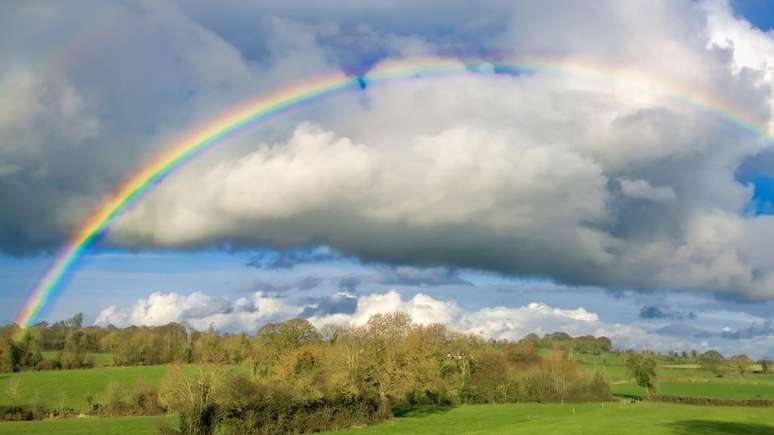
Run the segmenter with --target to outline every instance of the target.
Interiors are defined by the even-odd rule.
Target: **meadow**
[[[175,424],[175,416],[144,416],[140,417],[85,418],[14,422],[8,422],[0,423],[0,435],[15,435],[19,434],[32,435],[46,435],[50,434],[63,435],[146,435],[155,434],[160,427],[165,424]]]
[[[710,414],[707,407],[624,401],[615,403],[599,404],[524,404],[470,405],[453,408],[419,408],[404,413],[389,421],[372,426],[327,433],[336,435],[424,434],[533,434],[542,435],[556,433],[568,434],[673,435],[761,435],[774,433],[774,411],[762,408],[745,408],[713,407]],[[0,435],[25,434],[87,435],[92,434],[152,435],[164,423],[175,425],[173,417],[119,417],[115,418],[88,418],[0,424]]]
[[[115,382],[119,384],[128,392],[139,382],[145,382],[156,385],[160,384],[168,370],[168,366],[141,366],[139,367],[111,367],[84,369],[41,371],[31,371],[0,374],[0,392],[7,392],[11,381],[18,382],[20,393],[16,404],[12,403],[8,394],[0,394],[0,406],[41,404],[47,408],[54,409],[65,407],[74,409],[80,412],[86,412],[88,408],[87,396],[99,397],[105,390],[108,383]]]
[[[656,393],[660,395],[705,398],[742,400],[747,399],[774,399],[774,374],[749,373],[744,376],[732,373],[720,376],[701,369],[698,363],[673,364],[661,358],[658,368],[658,376],[656,384]],[[621,356],[614,353],[599,355],[574,355],[578,360],[584,363],[583,367],[589,373],[600,371],[604,372],[610,382],[613,394],[620,396],[644,396],[645,391],[627,378],[625,367]],[[760,370],[760,365],[756,364],[751,367],[751,371]]]

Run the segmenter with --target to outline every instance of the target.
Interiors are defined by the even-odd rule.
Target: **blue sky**
[[[774,13],[765,1],[628,2],[602,1],[593,17],[577,2],[557,0],[555,5],[485,1],[473,8],[465,2],[354,2],[341,3],[295,1],[266,5],[238,1],[217,9],[205,1],[155,3],[82,2],[64,9],[57,3],[15,2],[0,22],[0,108],[0,174],[0,320],[10,321],[66,239],[110,191],[176,138],[233,107],[285,85],[331,72],[363,75],[383,61],[424,56],[463,60],[471,56],[541,56],[561,64],[600,64],[606,80],[590,80],[568,68],[511,75],[480,72],[443,79],[418,76],[391,84],[371,86],[299,108],[229,139],[169,177],[112,224],[109,234],[78,263],[41,316],[51,321],[84,311],[88,321],[124,325],[184,321],[195,327],[253,331],[264,323],[301,315],[315,322],[356,324],[376,312],[399,309],[410,312],[418,322],[444,321],[454,328],[497,338],[516,338],[531,331],[609,334],[618,346],[666,350],[718,348],[726,353],[773,354],[774,265],[767,249],[774,238],[774,163],[770,139],[750,133],[705,107],[690,105],[664,89],[683,89],[718,102],[759,129],[773,131]],[[638,80],[620,71],[637,71]]]
[[[745,19],[761,30],[768,31],[774,28],[774,9],[772,9],[770,2],[763,0],[734,0],[732,4],[734,11],[741,17]]]

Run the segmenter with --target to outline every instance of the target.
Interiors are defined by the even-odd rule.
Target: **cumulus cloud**
[[[672,201],[676,199],[676,195],[673,189],[667,186],[653,186],[648,182],[644,180],[634,180],[626,178],[622,178],[617,181],[619,181],[622,194],[630,198],[664,202]]]
[[[104,326],[110,324],[117,326],[135,325],[156,326],[174,322],[179,322],[199,330],[207,329],[211,325],[221,330],[231,330],[254,331],[263,324],[294,317],[301,312],[299,307],[291,306],[279,298],[267,296],[260,292],[256,292],[250,298],[243,297],[233,300],[210,296],[199,292],[184,295],[172,292],[155,292],[143,299],[139,299],[129,310],[123,310],[115,306],[109,306],[102,310],[97,317],[95,324]]]
[[[396,85],[370,86],[356,94],[338,96],[333,104],[307,108],[258,131],[247,132],[169,178],[113,226],[106,241],[120,247],[178,249],[325,246],[346,256],[431,270],[482,269],[513,275],[549,277],[563,283],[618,287],[708,290],[746,299],[774,299],[774,261],[768,253],[774,230],[772,217],[746,215],[753,189],[736,180],[736,169],[768,149],[767,141],[660,89],[691,89],[741,113],[753,123],[772,123],[772,38],[735,17],[728,2],[600,1],[590,15],[587,6],[568,0],[547,4],[489,1],[473,6],[465,2],[347,2],[348,7],[295,1],[259,6],[247,1],[214,8],[206,2],[124,4],[97,2],[94,15],[120,17],[90,45],[80,46],[54,68],[40,69],[25,46],[41,52],[73,34],[84,23],[60,6],[13,5],[0,18],[17,24],[0,29],[29,28],[22,23],[48,23],[46,31],[8,35],[0,51],[0,157],[0,250],[17,253],[55,247],[114,186],[182,131],[236,103],[290,81],[321,73],[363,74],[384,59],[408,56],[493,53],[547,56],[578,64],[597,64],[614,76],[602,80],[541,70],[506,75],[493,69],[446,79],[415,78]],[[290,256],[253,262],[260,268],[285,268],[311,259]],[[633,71],[642,80],[624,81],[622,71]]]

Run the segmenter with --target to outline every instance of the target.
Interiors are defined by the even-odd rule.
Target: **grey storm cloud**
[[[265,250],[258,254],[254,255],[247,265],[261,269],[290,269],[297,265],[321,262],[334,260],[340,258],[340,255],[328,248],[322,247],[311,249],[292,249],[280,251],[272,250]]]
[[[526,74],[483,72],[453,78],[408,80],[399,85],[374,86],[335,97],[335,104],[305,107],[262,127],[247,131],[171,176],[114,223],[104,242],[126,248],[190,249],[275,247],[289,251],[274,258],[256,258],[255,267],[280,269],[314,260],[297,253],[321,245],[345,257],[443,272],[434,277],[388,270],[385,281],[465,285],[451,271],[466,268],[553,279],[559,283],[641,289],[666,288],[715,291],[739,299],[774,299],[774,261],[768,253],[774,234],[774,217],[745,214],[753,189],[736,179],[737,169],[768,149],[769,143],[708,112],[645,86],[537,71]],[[350,0],[344,3],[287,1],[266,5],[244,0],[216,6],[208,2],[83,2],[93,12],[85,18],[73,4],[17,2],[3,9],[0,32],[0,250],[14,255],[54,249],[118,183],[185,131],[246,99],[312,75],[337,72],[366,75],[374,64],[386,59],[416,56],[490,54],[540,55],[637,71],[642,76],[707,93],[762,125],[771,123],[774,41],[736,18],[727,2],[600,1],[591,15],[582,2],[410,2]],[[752,39],[763,41],[753,55],[738,49]]]
[[[693,320],[697,318],[696,314],[692,312],[685,313],[677,311],[665,310],[656,306],[650,305],[648,306],[643,306],[640,310],[639,317],[643,319],[659,319],[682,320],[688,319],[689,320]]]
[[[459,272],[455,270],[444,267],[420,268],[409,266],[397,266],[391,267],[387,266],[379,269],[374,280],[378,284],[401,286],[437,286],[454,285],[473,286],[471,282],[459,276]]]

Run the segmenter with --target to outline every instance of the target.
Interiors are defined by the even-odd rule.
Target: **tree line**
[[[404,312],[372,316],[362,327],[326,327],[319,330],[305,320],[296,319],[262,328],[252,341],[252,348],[240,370],[224,364],[203,364],[194,369],[176,368],[162,386],[159,395],[162,406],[180,416],[179,430],[167,429],[165,433],[200,434],[222,433],[259,434],[315,432],[374,422],[390,417],[395,408],[428,405],[443,406],[474,403],[606,401],[612,398],[609,384],[602,372],[588,376],[567,352],[560,350],[541,352],[530,338],[515,342],[484,340],[479,337],[454,332],[441,325],[417,325]]]
[[[79,317],[50,325],[42,324],[23,330],[10,326],[0,331],[4,347],[12,347],[13,365],[5,369],[25,370],[47,364],[75,361],[88,365],[89,352],[111,352],[114,365],[172,364],[169,374],[160,387],[144,384],[128,392],[111,383],[102,395],[86,398],[94,415],[120,415],[171,412],[179,415],[179,427],[164,429],[165,433],[197,434],[226,433],[294,433],[319,431],[369,423],[390,417],[395,407],[428,405],[443,406],[471,403],[603,401],[612,399],[609,383],[602,372],[588,375],[571,356],[572,348],[609,348],[609,339],[549,334],[548,338],[531,335],[519,341],[497,341],[455,332],[440,324],[416,325],[405,312],[372,316],[364,326],[343,327],[329,325],[319,329],[306,320],[294,319],[262,327],[255,335],[220,334],[213,329],[201,332],[191,331],[178,324],[150,327],[84,327]]]
[[[211,328],[206,331],[191,330],[178,323],[171,323],[160,326],[130,326],[122,329],[111,325],[104,327],[83,325],[83,315],[79,313],[69,319],[50,323],[42,321],[26,329],[11,324],[0,327],[0,372],[84,368],[96,366],[93,353],[109,353],[112,357],[112,364],[118,366],[134,366],[176,363],[202,363],[241,364],[253,357],[257,347],[264,346],[263,341],[270,342],[268,348],[283,348],[296,338],[292,335],[308,333],[329,341],[346,329],[328,325],[312,334],[308,321],[296,319],[277,324],[267,324],[260,329],[255,336],[244,334],[222,334]],[[522,346],[537,349],[552,349],[573,353],[599,354],[612,351],[612,343],[608,337],[581,336],[573,337],[563,331],[539,336],[533,333],[520,340]]]

